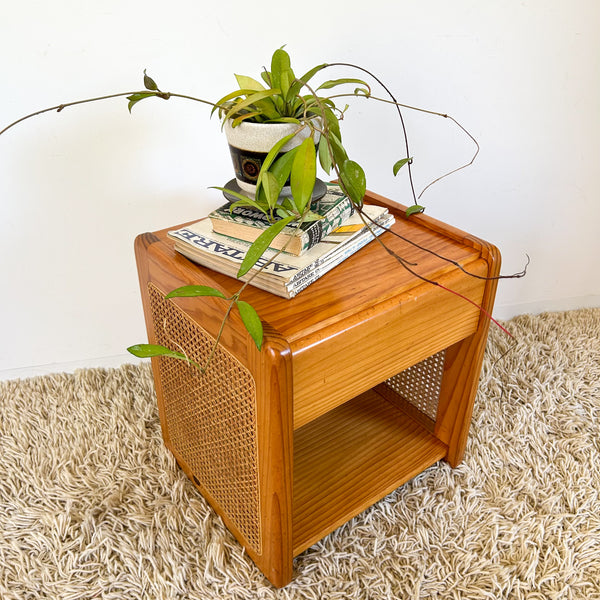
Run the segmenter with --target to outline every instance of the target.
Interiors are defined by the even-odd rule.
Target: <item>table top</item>
[[[367,245],[291,299],[285,299],[251,286],[244,291],[243,298],[255,308],[263,320],[289,340],[295,339],[344,320],[347,316],[371,310],[385,302],[407,300],[424,281],[408,271],[375,240]],[[423,214],[405,217],[405,207],[372,192],[367,192],[365,203],[385,205],[397,219],[392,229],[405,239],[386,231],[379,239],[402,258],[413,265],[409,267],[425,279],[435,280],[451,272],[461,273],[452,260],[466,268],[479,259],[499,260],[499,255],[493,246],[473,236]],[[230,295],[238,290],[241,283],[234,279],[197,265],[175,252],[172,241],[167,236],[167,232],[183,225],[176,225],[151,234],[150,244],[159,244],[162,252],[181,265],[191,280],[181,285],[199,283],[194,280],[196,272],[204,285],[213,285]],[[433,252],[450,260],[445,260],[431,253]]]

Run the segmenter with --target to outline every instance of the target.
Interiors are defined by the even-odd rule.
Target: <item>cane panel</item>
[[[159,370],[162,387],[166,426],[172,446],[192,471],[195,482],[210,496],[258,554],[262,553],[257,434],[256,391],[253,375],[234,357],[219,344],[205,375],[186,361],[165,357],[159,358]],[[214,345],[215,339],[151,283],[148,287],[155,334],[157,343],[181,352],[201,365],[205,363]]]
[[[445,350],[431,356],[387,380],[384,384],[392,389],[411,405],[434,421],[436,420],[444,366]]]

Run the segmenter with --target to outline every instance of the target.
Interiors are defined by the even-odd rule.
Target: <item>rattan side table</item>
[[[471,303],[407,272],[374,241],[292,299],[286,300],[252,287],[243,296],[259,313],[266,329],[263,350],[258,351],[235,313],[229,321],[209,371],[204,376],[184,362],[165,358],[153,359],[153,369],[164,441],[183,469],[274,586],[285,586],[292,578],[293,557],[441,458],[456,466],[463,458],[490,320]],[[194,264],[174,251],[165,230],[140,235],[134,243],[149,341],[182,350],[202,364],[216,338],[223,314],[223,302],[215,298],[164,299],[167,292],[185,284],[211,285],[230,295],[239,289],[238,281]],[[491,312],[496,286],[500,263],[499,250],[484,241],[421,214],[407,219],[403,207],[369,191],[365,202],[387,205],[398,217],[394,229],[413,244],[385,232],[382,239],[420,274],[462,294]],[[480,277],[470,277],[455,264]],[[443,260],[423,247],[455,262]]]

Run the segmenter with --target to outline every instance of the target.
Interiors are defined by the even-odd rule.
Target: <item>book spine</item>
[[[236,279],[236,268],[234,264],[224,261],[216,263],[209,260],[205,260],[203,256],[199,256],[195,253],[187,249],[185,245],[175,243],[175,250],[193,262]],[[264,279],[254,278],[250,285],[262,289],[268,292],[287,299],[292,298],[297,292],[290,290],[284,285],[284,281],[278,278]],[[252,274],[248,274],[238,280],[242,282],[247,281]]]
[[[300,235],[301,241],[301,252],[304,252],[318,243],[326,236],[343,223],[353,212],[353,208],[351,200],[344,196],[344,199],[340,202],[322,219],[315,221],[307,228],[302,230]]]
[[[348,258],[373,240],[373,235],[378,236],[385,230],[379,227],[373,227],[373,233],[367,232],[363,235],[358,237],[353,244],[344,247],[342,252],[338,253],[329,260],[319,262],[312,268],[305,268],[293,277],[286,286],[289,290],[293,289],[298,293]]]
[[[300,255],[318,243],[333,230],[341,225],[353,212],[353,206],[351,201],[340,189],[330,189],[325,197],[319,201],[322,207],[314,210],[324,218],[304,223],[299,227],[297,223],[286,226],[276,238],[273,248],[280,248],[288,242],[290,238],[294,237],[293,245],[286,248],[285,252],[296,255]],[[225,205],[215,210],[208,215],[215,232],[235,238],[251,241],[258,235],[257,230],[264,230],[271,225],[266,215],[260,211],[249,207],[236,207],[230,212],[229,205]]]
[[[349,240],[348,243],[340,243],[339,248],[324,257],[317,258],[315,262],[299,270],[289,281],[287,285],[295,285],[295,282],[301,279],[309,272],[326,262],[337,260],[338,256],[341,254],[343,260],[370,241],[374,235],[378,236],[385,230],[375,225],[372,225],[372,232],[367,229],[360,232],[353,240]],[[391,225],[392,221],[387,213],[384,219],[377,219],[377,225],[380,221],[383,226]],[[365,243],[361,243],[363,237],[367,238]]]

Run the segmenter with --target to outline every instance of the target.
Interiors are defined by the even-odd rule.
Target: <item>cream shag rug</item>
[[[507,322],[519,345],[494,366],[494,362],[509,346],[508,339],[493,326],[464,463],[454,470],[443,462],[435,465],[295,559],[295,581],[280,591],[271,587],[184,476],[162,444],[149,366],[127,366],[112,370],[89,370],[0,384],[0,596],[3,600],[48,598],[66,600],[94,598],[113,599],[356,599],[600,599],[600,308],[520,317]]]

